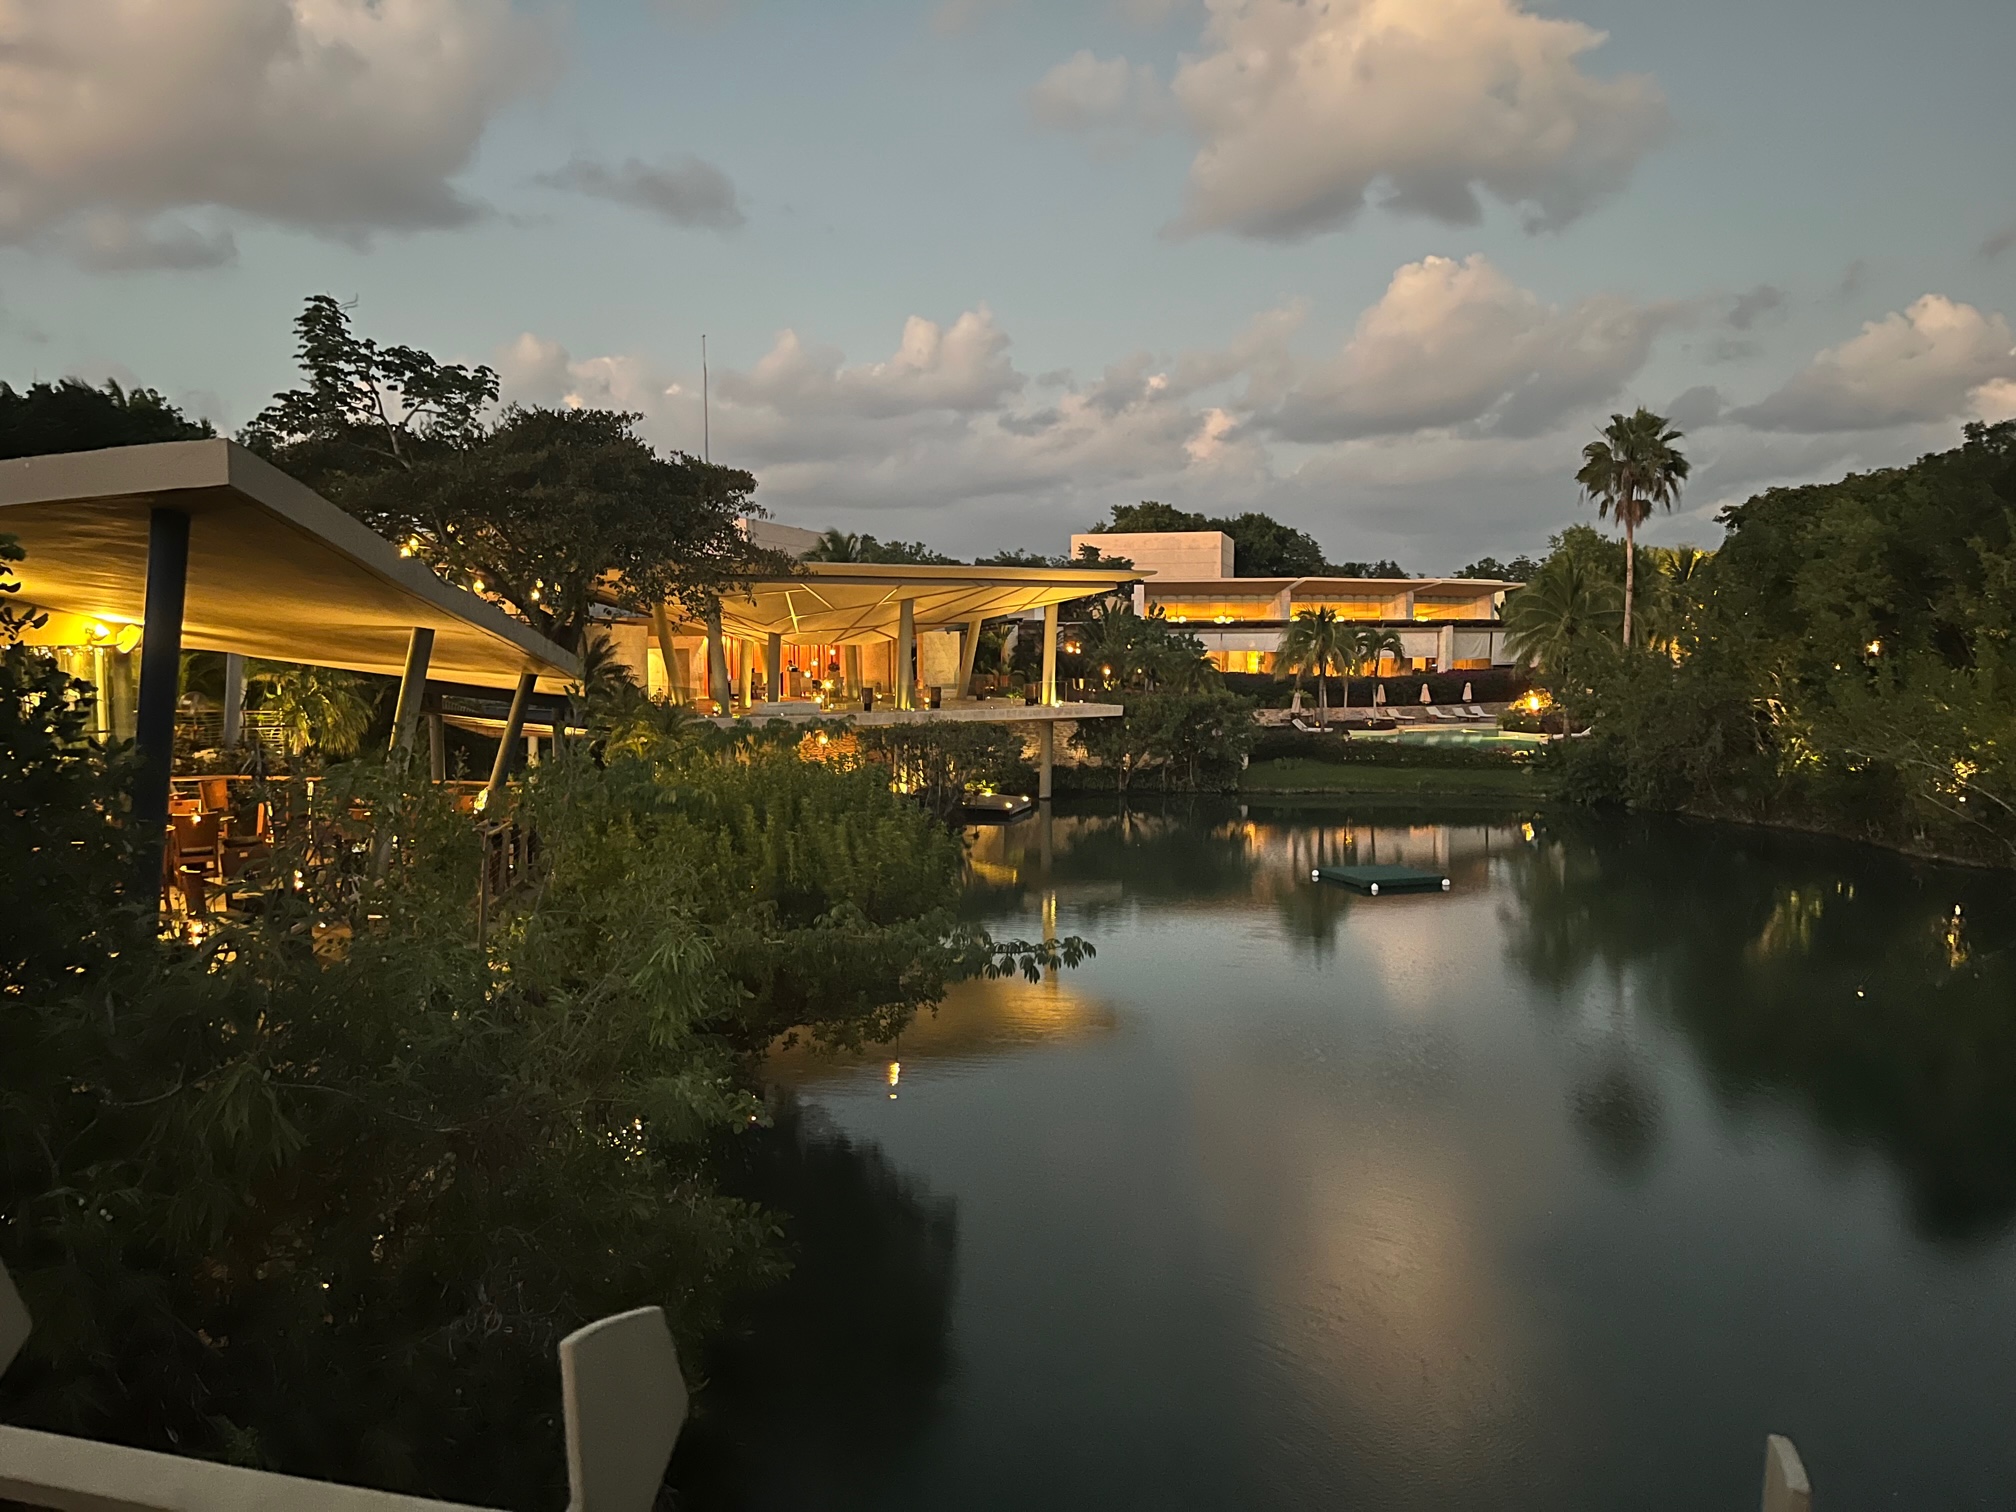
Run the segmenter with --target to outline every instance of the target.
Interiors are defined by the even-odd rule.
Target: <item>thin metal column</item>
[[[389,750],[394,753],[409,753],[413,747],[426,691],[427,674],[436,632],[429,627],[413,627],[409,634],[409,645],[399,690]]]
[[[1041,701],[1044,705],[1053,706],[1059,703],[1057,688],[1057,650],[1060,606],[1053,603],[1044,607],[1042,653],[1042,682]]]
[[[914,692],[915,680],[914,667],[915,629],[913,600],[905,599],[899,601],[899,620],[894,667],[892,673],[892,688],[898,709],[913,709],[915,702]]]
[[[153,508],[150,513],[148,563],[144,605],[144,627],[136,731],[140,767],[136,779],[133,808],[141,861],[150,876],[158,865],[162,833],[168,820],[175,712],[179,693],[181,639],[186,593],[190,527],[189,515],[175,509]]]
[[[235,749],[241,743],[243,707],[246,684],[246,657],[239,653],[225,653],[221,743],[225,750]]]
[[[527,672],[522,674],[516,687],[489,780],[483,796],[483,806],[486,811],[494,804],[508,777],[513,755],[513,748],[521,737],[527,706],[536,681],[535,673]]]

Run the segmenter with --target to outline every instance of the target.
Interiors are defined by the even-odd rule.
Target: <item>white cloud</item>
[[[494,114],[544,80],[554,51],[544,26],[515,14],[508,0],[0,0],[0,241],[47,243],[107,266],[198,266],[230,255],[228,231],[192,228],[176,212],[231,211],[354,241],[376,230],[449,226],[469,221],[478,211],[454,184]]]
[[[1190,172],[1187,207],[1173,229],[1181,234],[1224,229],[1259,238],[1294,239],[1344,224],[1373,196],[1394,207],[1456,224],[1480,219],[1480,190],[1518,209],[1532,228],[1561,227],[1619,188],[1667,123],[1663,97],[1648,76],[1594,79],[1580,65],[1605,35],[1573,20],[1537,16],[1508,0],[1211,0],[1203,55],[1185,60],[1170,87],[1201,143]]]
[[[1086,49],[1057,65],[1030,91],[1029,104],[1038,123],[1059,130],[1094,132],[1133,129],[1154,130],[1167,120],[1169,105],[1167,93],[1151,67],[1118,57],[1102,60]]]
[[[1026,383],[1007,356],[1009,341],[985,307],[963,313],[948,329],[918,315],[907,319],[898,350],[885,361],[848,367],[837,349],[807,347],[794,330],[782,331],[771,350],[746,373],[724,373],[720,386],[723,396],[738,403],[764,406],[788,416],[844,414],[859,417],[887,417],[929,410],[976,411],[994,408]]]
[[[2003,386],[2016,378],[2016,340],[2005,317],[1929,293],[1901,311],[1865,324],[1860,334],[1817,355],[1807,367],[1759,404],[1733,411],[1730,418],[1757,429],[1811,433],[1869,430],[1954,419],[1992,409],[2005,394]]]
[[[1362,314],[1351,338],[1335,358],[1307,370],[1263,417],[1267,427],[1291,441],[1324,442],[1462,426],[1510,436],[1537,436],[1582,408],[1613,396],[1642,366],[1667,312],[1606,295],[1593,296],[1562,310],[1519,287],[1479,254],[1461,261],[1432,256],[1398,269],[1381,299]]]
[[[745,222],[734,185],[719,168],[695,156],[686,154],[654,165],[632,158],[615,167],[578,155],[560,169],[537,176],[537,183],[647,210],[679,226],[732,230]]]

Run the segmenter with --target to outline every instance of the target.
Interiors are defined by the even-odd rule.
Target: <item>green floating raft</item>
[[[1319,866],[1311,871],[1311,880],[1338,883],[1372,896],[1405,892],[1448,892],[1451,887],[1450,879],[1439,873],[1392,865]]]

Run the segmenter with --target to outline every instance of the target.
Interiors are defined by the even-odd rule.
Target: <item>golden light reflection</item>
[[[875,1066],[893,1097],[904,1066],[915,1075],[919,1066],[983,1059],[1111,1033],[1118,1021],[1110,1006],[1075,989],[1067,972],[1033,985],[1022,978],[977,979],[955,984],[937,1010],[921,1013],[902,1031],[900,1059],[889,1044],[848,1050],[821,1046],[783,1036],[773,1042],[764,1062],[765,1080],[782,1087],[808,1087],[853,1076]]]

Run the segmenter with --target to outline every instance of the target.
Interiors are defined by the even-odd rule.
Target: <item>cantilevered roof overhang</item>
[[[217,438],[0,461],[0,533],[18,537],[28,556],[17,567],[24,603],[113,625],[143,623],[151,510],[168,507],[190,519],[183,646],[395,676],[404,668],[411,629],[434,630],[431,678],[507,688],[529,671],[554,690],[581,673],[575,657],[477,596],[448,584],[330,502],[235,443]]]
[[[788,643],[834,644],[896,640],[903,602],[909,601],[917,629],[959,625],[977,619],[1024,615],[1051,605],[1125,588],[1152,573],[1080,569],[805,563],[805,575],[758,581],[745,593],[724,595],[721,624],[726,635],[760,640],[777,633]]]

